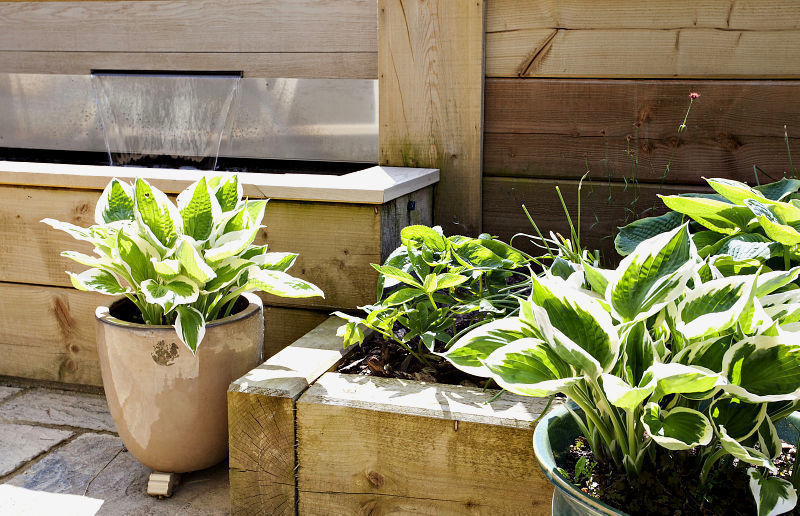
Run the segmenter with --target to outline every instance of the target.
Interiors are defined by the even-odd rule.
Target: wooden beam
[[[245,53],[231,52],[139,52],[63,51],[0,51],[0,69],[5,73],[25,73],[85,75],[96,69],[149,71],[180,70],[201,72],[208,71],[241,71],[244,77],[377,79],[377,52],[249,52]]]
[[[483,69],[483,0],[453,2],[444,0],[379,0],[378,25],[379,115],[380,163],[408,166],[429,166],[441,169],[441,179],[437,188],[434,219],[448,233],[476,234],[480,232],[480,193],[482,134]]]
[[[487,79],[486,84],[484,167],[486,176],[557,178],[580,178],[587,170],[587,163],[593,179],[631,179],[635,176],[642,182],[704,184],[702,177],[729,177],[748,182],[755,182],[753,166],[757,165],[777,179],[790,167],[784,139],[784,126],[788,126],[791,147],[796,153],[800,131],[800,100],[797,95],[800,81],[679,81],[539,79]],[[702,96],[694,102],[685,131],[677,143],[678,127],[683,121],[689,103],[688,92],[699,92]],[[670,173],[663,177],[671,157]],[[638,149],[638,168],[633,165]],[[759,181],[771,181],[762,175]]]
[[[504,394],[491,404],[484,403],[496,393],[472,388],[390,379],[326,373],[297,401],[299,514],[384,514],[407,513],[454,515],[461,514],[550,514],[552,487],[539,470],[531,446],[532,430],[530,426],[544,408],[545,400]]]
[[[486,74],[491,77],[555,77],[656,78],[688,77],[699,78],[800,78],[798,51],[800,47],[800,6],[790,0],[747,1],[709,0],[694,3],[687,0],[656,4],[642,0],[625,2],[578,0],[567,2],[548,1],[520,3],[509,0],[490,0],[487,9]]]
[[[295,402],[308,386],[333,365],[345,354],[341,338],[335,336],[337,327],[344,323],[339,318],[331,317],[288,347],[232,384],[228,392],[231,505],[232,515],[250,515],[295,514],[295,477],[296,467],[295,444]]]
[[[484,181],[484,218],[486,231],[508,242],[516,233],[535,234],[521,207],[525,204],[536,223],[546,236],[551,230],[569,238],[570,232],[568,221],[555,190],[558,186],[575,224],[577,224],[578,182],[570,180],[545,180],[537,179],[486,177]],[[594,180],[583,184],[581,192],[581,246],[585,249],[600,249],[605,262],[612,263],[617,260],[613,242],[618,228],[641,217],[664,213],[666,209],[656,194],[668,195],[711,190],[694,185],[656,184],[629,184]],[[514,245],[538,255],[544,254],[542,250],[534,248],[524,236],[514,240]]]

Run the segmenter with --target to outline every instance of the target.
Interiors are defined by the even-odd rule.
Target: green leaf
[[[138,284],[148,279],[156,277],[154,268],[150,259],[151,257],[160,258],[158,251],[145,240],[134,235],[129,235],[122,231],[117,232],[117,245],[115,250],[119,259],[130,274],[132,279]]]
[[[734,235],[747,227],[753,215],[749,208],[732,204],[728,202],[707,198],[680,195],[676,196],[660,196],[662,200],[670,209],[688,216],[710,230],[729,235]]]
[[[761,336],[747,338],[735,344],[726,352],[723,362],[723,371],[727,377],[729,384],[722,387],[734,396],[753,402],[767,402],[797,399],[800,395],[800,346],[794,334],[787,333],[775,337]]]
[[[210,237],[214,224],[215,213],[219,214],[220,209],[215,198],[212,204],[212,197],[208,190],[205,178],[203,177],[180,194],[177,199],[178,206],[183,221],[184,233],[198,241],[204,241]]]
[[[177,247],[176,255],[179,262],[189,276],[201,284],[204,284],[216,277],[216,273],[205,261],[191,241],[183,237]]]
[[[732,345],[732,335],[725,335],[721,337],[712,337],[708,339],[692,343],[685,347],[673,358],[673,362],[702,367],[718,373],[722,371],[723,358],[725,353]]]
[[[152,187],[145,179],[138,178],[135,183],[134,212],[136,219],[162,246],[170,248],[176,239],[179,228],[177,224],[181,220],[179,212],[162,191]]]
[[[695,366],[688,366],[677,363],[655,363],[646,371],[645,376],[651,374],[657,383],[654,395],[657,400],[671,394],[682,394],[701,393],[710,391],[723,381],[720,376],[712,371]]]
[[[439,274],[436,279],[436,290],[440,290],[450,288],[452,288],[461,284],[469,279],[465,276],[457,274],[445,273],[443,274]]]
[[[365,335],[357,322],[349,322],[337,328],[337,336],[343,338],[343,344],[345,348],[354,345],[359,345],[363,342]],[[341,313],[335,311],[333,315],[338,315]]]
[[[758,233],[746,233],[731,237],[714,253],[720,255],[728,255],[737,261],[756,259],[763,261],[778,255],[781,251],[781,247],[779,243],[770,240]]]
[[[685,339],[690,340],[701,339],[708,336],[717,335],[736,324],[745,309],[752,301],[755,276],[735,276],[710,281],[692,289],[677,305],[678,316],[676,321],[675,328]]]
[[[668,411],[660,408],[657,403],[648,403],[645,407],[641,417],[641,421],[647,432],[656,443],[669,450],[685,450],[709,444],[713,435],[713,430],[709,421],[702,413],[688,408],[678,407]]]
[[[793,510],[797,504],[797,494],[793,486],[789,481],[773,476],[763,475],[755,468],[749,468],[747,471],[750,478],[749,485],[755,499],[757,507],[758,516],[773,516],[787,513]]]
[[[613,405],[627,411],[632,411],[641,405],[643,401],[653,393],[656,385],[652,375],[644,376],[642,382],[634,388],[619,377],[609,374],[604,374],[601,376],[603,389],[609,402]]]
[[[215,196],[223,212],[228,212],[234,210],[237,206],[242,196],[242,188],[238,181],[238,175],[233,175],[224,183],[222,183],[216,191]]]
[[[640,243],[662,233],[673,230],[681,225],[683,216],[679,213],[673,211],[660,216],[643,218],[635,221],[621,228],[614,241],[616,250],[620,255],[625,256],[633,252]]]
[[[413,288],[404,288],[394,292],[383,301],[382,304],[390,306],[401,305],[425,295],[425,292],[419,289]]]
[[[429,227],[422,225],[413,225],[405,227],[401,231],[401,242],[405,245],[409,242],[413,242],[420,243],[432,250],[441,252],[446,250],[447,245],[446,240],[441,233]]]
[[[434,293],[437,289],[437,274],[431,273],[426,276],[423,281],[422,290],[427,293]]]
[[[67,272],[74,287],[79,290],[86,291],[92,291],[108,295],[118,295],[130,292],[130,290],[122,286],[117,276],[109,271],[93,268],[78,274]]]
[[[764,197],[762,193],[741,182],[730,179],[720,178],[706,179],[707,183],[716,191],[734,204],[742,205],[746,199],[763,199]]]
[[[254,268],[248,270],[249,276],[244,288],[247,291],[261,290],[268,293],[282,297],[300,298],[317,297],[324,297],[323,292],[315,285],[299,278],[294,277],[282,271],[265,270]]]
[[[514,393],[527,396],[541,397],[560,392],[564,392],[583,379],[581,376],[573,376],[571,368],[554,353],[547,344],[537,339],[529,338],[522,338],[498,349],[489,356],[484,362],[494,379],[502,388]]]
[[[250,246],[256,237],[259,227],[255,226],[254,228],[227,233],[215,240],[210,248],[206,249],[204,253],[204,257],[206,261],[213,263],[219,262],[223,260],[237,255],[241,253]]]
[[[381,265],[372,264],[373,269],[374,268],[383,275],[414,287],[423,290],[423,285],[407,272],[389,265],[379,266]]]
[[[270,270],[287,271],[295,262],[298,256],[298,253],[274,252],[266,253],[251,258],[251,261],[263,269]]]
[[[652,238],[639,245],[634,252],[622,260],[618,269],[622,273],[608,287],[608,296],[614,316],[623,322],[644,319],[654,314],[681,294],[687,282],[696,268],[694,247],[688,233],[688,223],[680,227]]]
[[[768,457],[774,460],[776,458],[782,453],[782,442],[772,421],[769,417],[765,417],[762,422],[758,430],[758,435],[759,449]],[[763,403],[765,412],[766,412],[766,404]]]
[[[481,361],[499,348],[526,337],[521,319],[514,317],[503,318],[482,325],[468,332],[455,343],[442,355],[457,368],[469,374],[480,376],[491,376]]]
[[[150,260],[156,275],[164,279],[172,279],[180,273],[180,261],[173,259],[160,260],[155,257],[151,257]]]
[[[787,271],[774,271],[762,273],[758,277],[755,296],[759,298],[770,294],[796,280],[800,274],[800,265]]]
[[[783,178],[776,182],[754,187],[754,189],[762,193],[767,200],[780,201],[786,197],[800,190],[800,180]]]
[[[263,245],[259,246],[251,246],[239,256],[242,259],[249,260],[261,255],[267,253],[268,247],[267,245]]]
[[[709,407],[708,413],[716,428],[725,427],[727,432],[730,437],[740,442],[747,439],[757,431],[765,418],[767,407],[766,403],[749,403],[736,397],[721,397],[715,399]]]
[[[114,177],[111,182],[106,186],[102,194],[96,205],[95,212],[95,220],[96,224],[102,224],[120,220],[134,220],[134,213],[133,209],[134,205],[132,188],[129,184],[121,182]]]
[[[175,325],[175,329],[181,341],[195,354],[205,335],[205,320],[203,314],[194,308],[186,305],[178,305],[176,308],[177,315]]]
[[[625,377],[631,385],[637,385],[641,380],[644,375],[646,370],[653,365],[656,356],[655,345],[646,327],[644,321],[638,321],[625,335],[622,344],[623,359],[622,363],[625,373]]]
[[[140,286],[141,291],[145,294],[145,300],[149,303],[159,305],[167,311],[176,305],[184,305],[193,303],[197,300],[199,293],[199,287],[189,277],[183,276],[178,276],[168,281],[162,283],[149,279],[143,282]]]
[[[766,468],[773,472],[777,472],[776,468],[768,457],[759,451],[753,448],[744,446],[728,434],[727,429],[723,426],[718,426],[717,430],[720,443],[723,449],[734,457],[742,461],[755,466]]]
[[[206,283],[202,290],[207,293],[219,291],[234,283],[247,269],[253,266],[252,262],[234,257],[232,257],[215,264],[213,268],[216,275],[216,277]]]

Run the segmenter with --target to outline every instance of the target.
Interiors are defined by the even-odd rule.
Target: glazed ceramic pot
[[[544,474],[554,486],[554,492],[552,500],[552,516],[628,516],[625,512],[607,505],[581,491],[557,470],[559,464],[564,464],[569,447],[581,433],[577,425],[565,406],[560,406],[544,416],[535,429],[533,441],[535,455]],[[776,430],[783,441],[792,443],[797,441],[798,434],[793,424],[800,427],[800,412],[796,412],[776,424]],[[576,405],[570,405],[575,411],[580,412]]]
[[[243,310],[228,317],[207,324],[205,336],[195,355],[181,342],[172,326],[157,326],[131,323],[112,316],[116,308],[130,301],[123,299],[107,307],[99,307],[96,312],[98,350],[104,387],[111,414],[122,441],[135,458],[151,469],[164,472],[179,473],[204,469],[220,462],[227,457],[227,390],[230,383],[261,363],[264,330],[263,305],[258,295],[244,294],[248,304]]]

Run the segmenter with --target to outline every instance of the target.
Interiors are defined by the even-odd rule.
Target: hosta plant
[[[91,268],[81,273],[68,272],[73,285],[81,290],[126,297],[137,307],[145,324],[158,325],[174,325],[181,340],[194,353],[203,339],[206,323],[229,315],[236,301],[242,293],[260,290],[283,297],[307,297],[324,295],[315,285],[286,273],[298,256],[293,253],[267,252],[267,245],[253,245],[268,201],[243,199],[238,176],[201,178],[177,196],[177,206],[165,194],[141,178],[130,184],[114,179],[106,186],[95,208],[95,224],[87,228],[51,219],[41,221],[95,247],[93,256],[66,250],[61,255]]]
[[[713,178],[705,180],[717,192],[713,194],[689,194],[661,196],[662,201],[673,211],[661,216],[641,219],[622,228],[615,241],[617,251],[624,255],[631,252],[641,241],[679,226],[686,217],[694,222],[692,238],[701,256],[727,255],[738,261],[753,260],[766,264],[775,269],[787,269],[800,260],[800,180],[784,178],[776,182],[754,187],[729,179]]]
[[[519,301],[519,314],[480,326],[460,339],[443,355],[462,371],[494,379],[501,387],[517,394],[535,396],[565,395],[582,410],[572,412],[596,456],[633,479],[654,466],[656,453],[680,453],[697,462],[698,481],[703,483],[714,468],[731,467],[733,457],[746,467],[759,515],[780,514],[796,505],[796,486],[776,476],[773,460],[782,450],[774,425],[800,406],[800,291],[792,286],[800,270],[764,272],[761,268],[725,275],[719,269],[731,257],[701,258],[686,223],[640,243],[615,270],[603,270],[586,263],[570,263],[572,273],[558,275],[549,271],[533,279],[532,295]]]

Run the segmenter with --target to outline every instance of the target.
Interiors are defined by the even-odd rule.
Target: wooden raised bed
[[[485,404],[497,391],[327,372],[347,353],[335,331],[343,322],[335,317],[330,319],[231,385],[229,392],[229,422],[231,502],[233,514],[383,514],[406,513],[435,514],[550,514],[552,487],[539,470],[533,454],[531,425],[545,407],[545,400],[505,394],[491,404]]]
[[[64,165],[36,163],[0,162],[0,356],[0,375],[91,385],[101,385],[94,335],[94,310],[97,305],[108,300],[103,295],[74,291],[64,270],[80,271],[83,267],[59,256],[64,249],[91,253],[91,247],[39,222],[48,217],[84,226],[93,224],[95,203],[111,177],[126,179],[142,176],[167,193],[176,194],[201,176],[200,171]],[[288,299],[265,295],[265,356],[270,356],[324,320],[332,309],[353,308],[374,299],[377,274],[368,264],[380,262],[399,244],[399,230],[409,224],[431,224],[432,184],[439,180],[438,170],[377,167],[339,176],[291,174],[240,174],[246,197],[271,198],[257,242],[268,242],[271,250],[299,252],[300,256],[291,272],[320,286],[326,294],[326,299]]]

